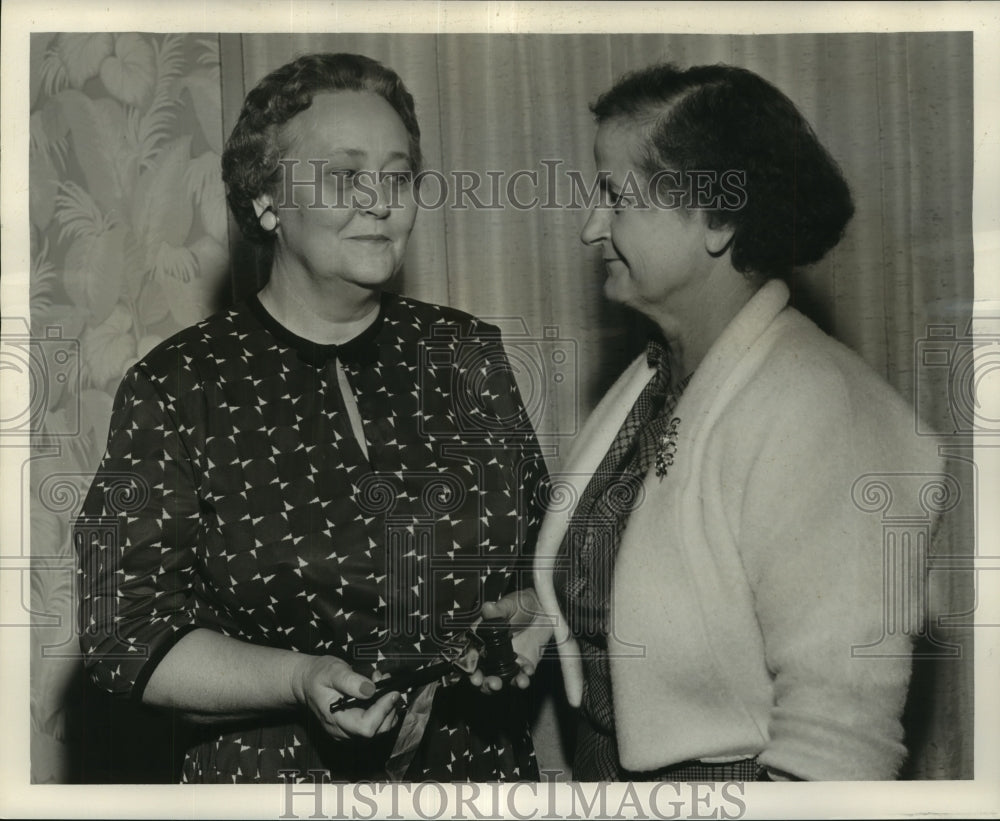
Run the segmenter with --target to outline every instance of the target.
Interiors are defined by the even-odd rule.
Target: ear
[[[255,211],[255,215],[259,218],[264,212],[273,206],[273,201],[272,196],[266,193],[263,193],[252,200],[253,206]]]
[[[715,259],[721,257],[729,250],[734,238],[734,230],[733,226],[723,224],[714,216],[702,212],[701,217],[704,222],[705,247],[708,254]]]

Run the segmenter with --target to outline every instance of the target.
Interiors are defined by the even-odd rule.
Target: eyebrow
[[[353,159],[362,160],[366,159],[368,155],[367,152],[361,149],[347,148],[334,148],[330,153],[342,153],[347,155]],[[412,160],[408,153],[393,151],[387,157],[387,161],[404,160],[408,162]]]

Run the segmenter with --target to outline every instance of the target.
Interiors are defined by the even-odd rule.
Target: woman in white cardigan
[[[605,294],[649,317],[661,333],[615,383],[592,414],[561,479],[574,504],[551,510],[538,538],[535,588],[555,630],[569,701],[581,709],[573,776],[579,780],[893,779],[905,756],[901,719],[910,673],[910,638],[885,626],[883,522],[858,504],[858,489],[867,477],[922,476],[931,482],[940,469],[932,443],[916,437],[913,411],[859,358],[789,306],[786,280],[796,268],[815,262],[837,243],[854,210],[846,182],[792,102],[750,71],[721,65],[683,70],[664,64],[625,77],[595,103],[597,165],[606,199],[594,208],[582,232],[583,241],[601,251],[606,267]]]

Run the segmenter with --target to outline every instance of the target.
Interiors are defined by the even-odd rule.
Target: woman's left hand
[[[544,648],[554,634],[550,619],[543,613],[533,587],[506,595],[497,602],[484,603],[481,613],[482,619],[502,618],[509,622],[512,628],[512,642],[520,671],[510,682],[519,689],[526,689],[530,684],[539,662]],[[468,678],[471,684],[487,694],[501,690],[504,686],[502,679],[496,676],[486,676],[477,666]],[[469,661],[474,661],[477,657],[476,651],[472,650]]]

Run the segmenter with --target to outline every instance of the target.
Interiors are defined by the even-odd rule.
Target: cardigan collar
[[[773,279],[766,282],[739,311],[711,346],[684,389],[675,412],[690,428],[689,408],[697,408],[701,414],[707,413],[713,397],[720,393],[739,360],[746,355],[786,306],[790,297],[789,289],[783,280]],[[602,459],[633,404],[656,370],[648,348],[634,360],[602,398],[588,420],[567,463],[567,469],[573,476],[566,480],[573,484],[586,483]],[[573,511],[571,505],[564,513],[567,522]]]
[[[580,652],[560,611],[553,585],[554,559],[578,500],[636,399],[655,371],[643,351],[630,365],[601,399],[577,437],[577,443],[562,472],[551,477],[560,484],[561,495],[569,499],[569,504],[551,508],[546,515],[537,539],[534,566],[534,580],[542,609],[550,618],[562,664],[564,682],[569,703],[578,707],[582,698],[583,674]],[[713,398],[724,386],[739,361],[763,335],[787,304],[790,294],[783,280],[771,280],[761,287],[734,318],[711,347],[682,395],[675,412],[687,422],[696,422],[688,416],[690,409],[699,415],[707,414]]]
[[[543,522],[536,548],[538,555],[552,555],[556,552],[584,489],[606,453],[630,409],[656,370],[648,349],[636,358],[601,399],[578,436],[560,479],[561,486],[572,503],[550,511]],[[772,279],[765,283],[731,321],[713,344],[685,387],[674,413],[682,419],[685,430],[710,412],[713,397],[721,392],[739,360],[745,356],[786,306],[790,297],[789,289],[782,280]],[[689,418],[693,408],[696,419]]]
[[[712,405],[712,397],[719,394],[735,368],[738,361],[744,357],[767,330],[780,312],[785,309],[790,298],[789,288],[783,280],[771,279],[760,287],[729,323],[711,346],[695,371],[676,411],[678,416],[690,406],[706,410]]]

